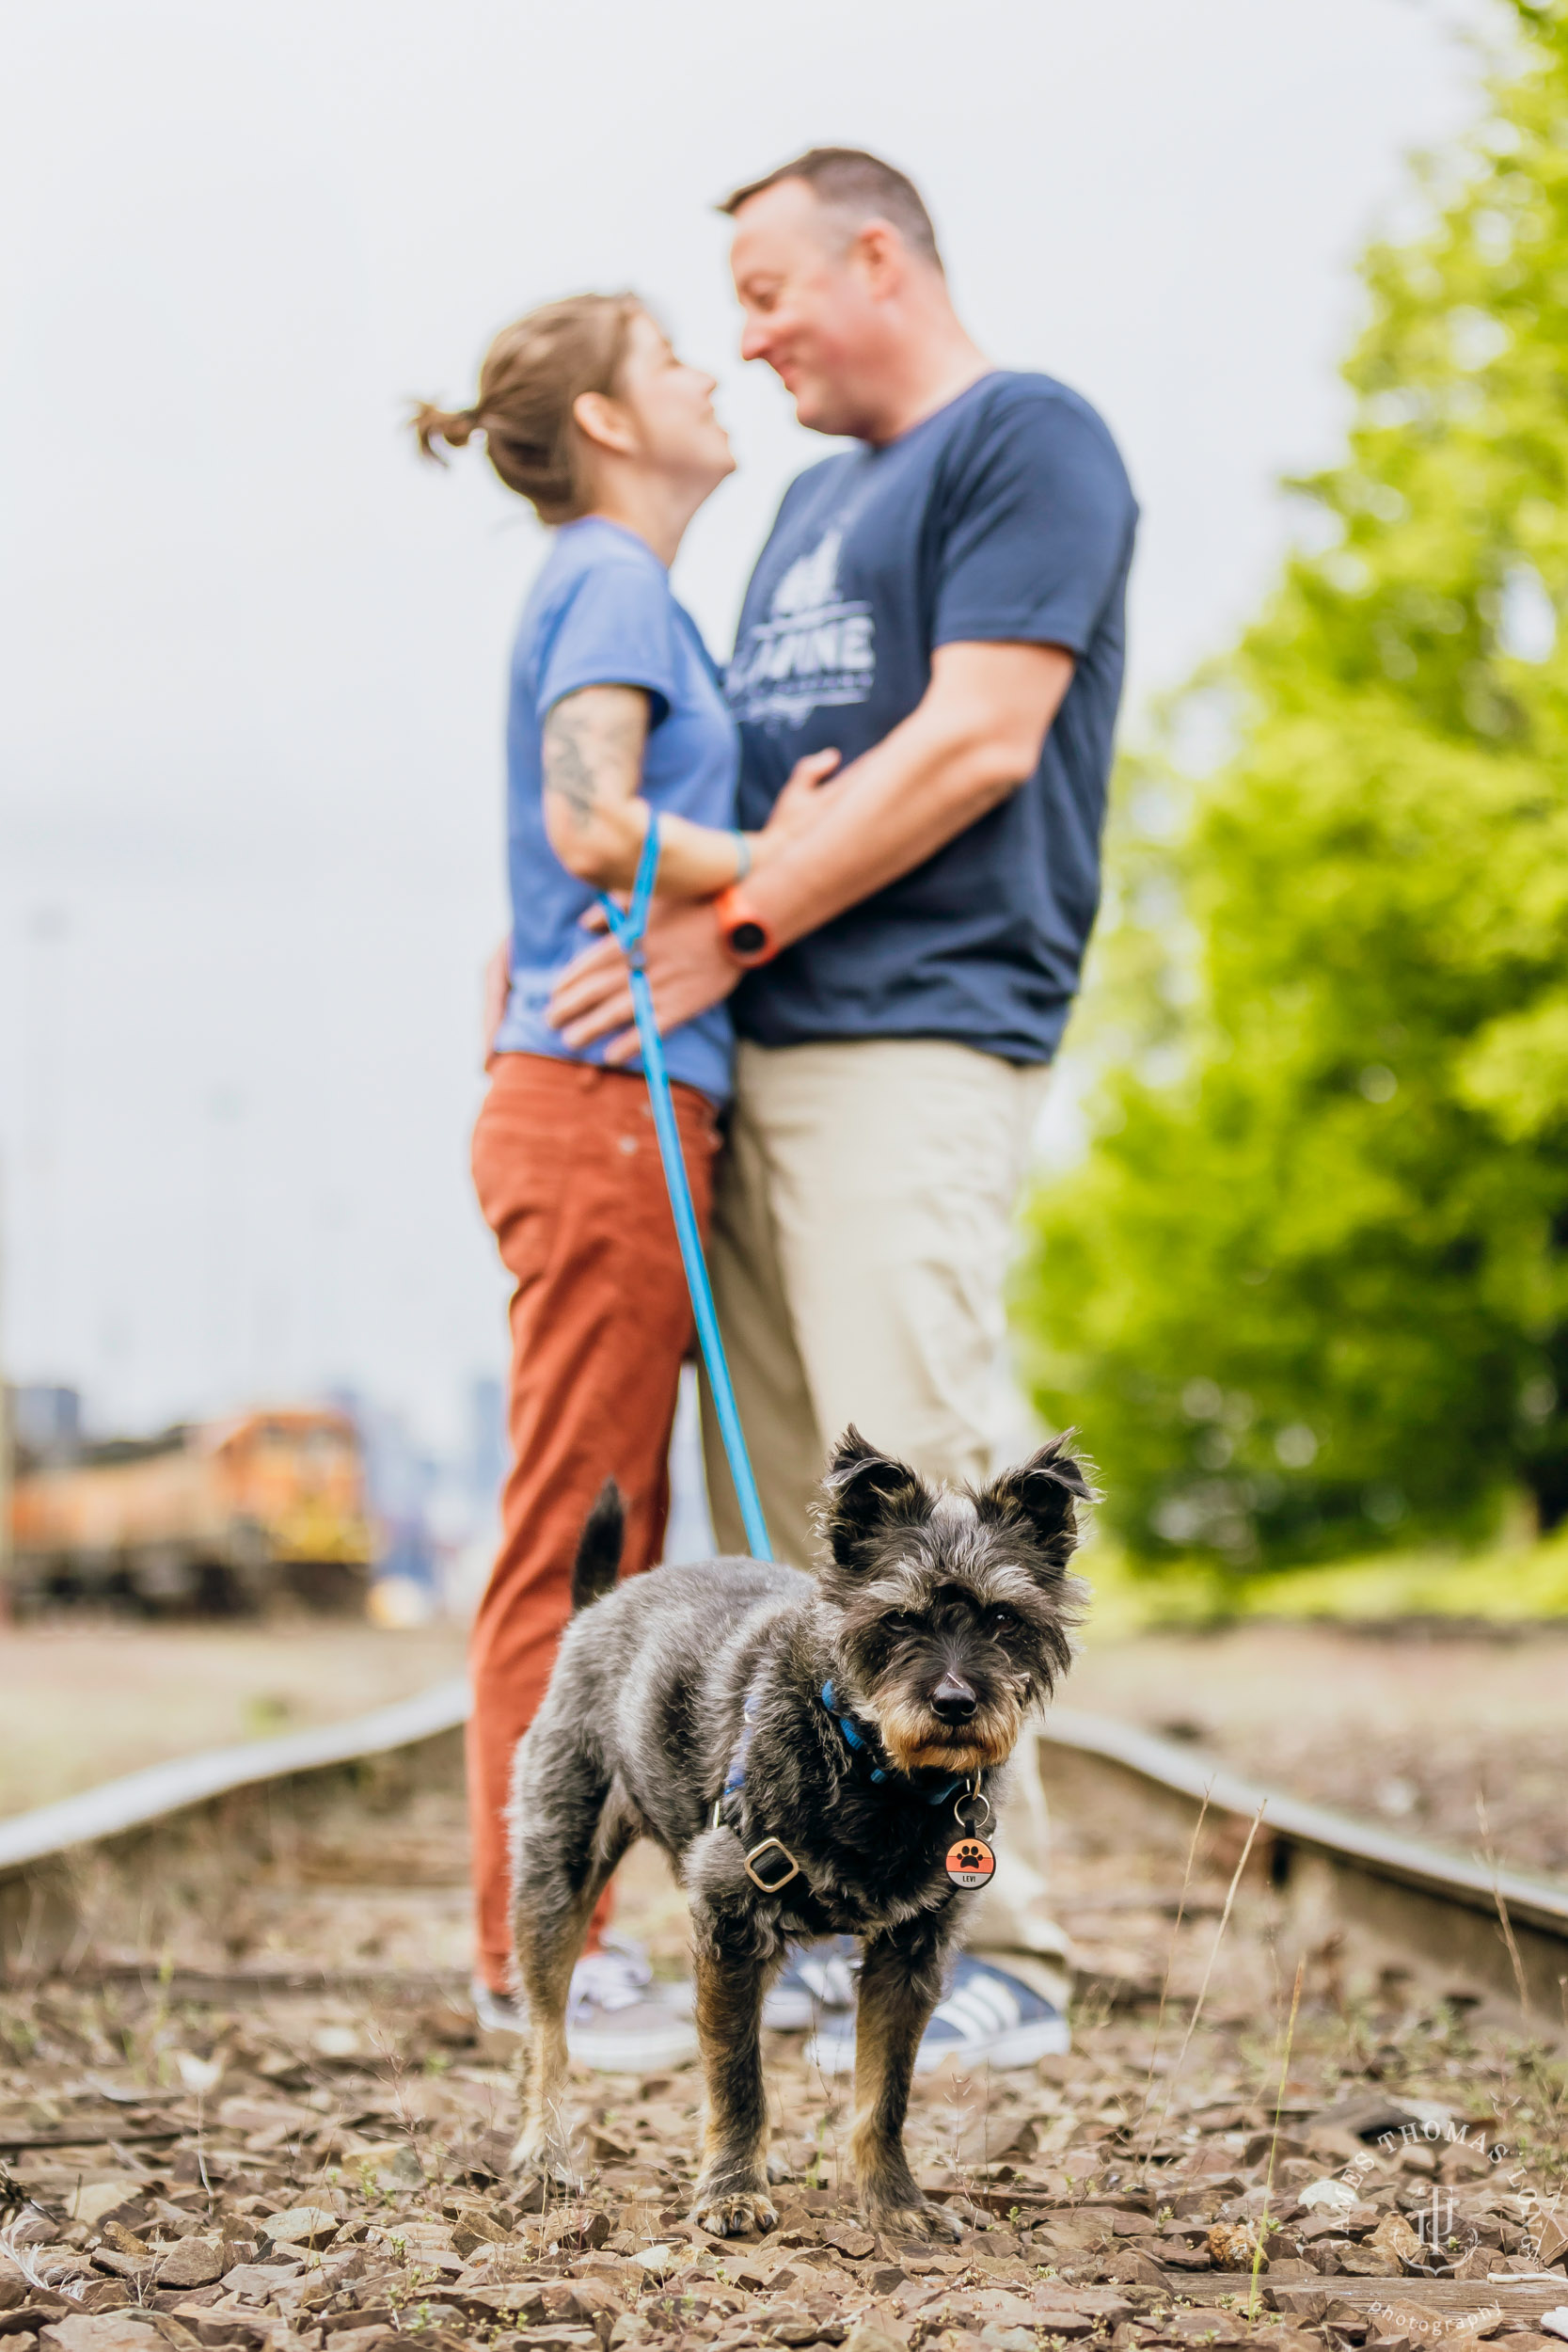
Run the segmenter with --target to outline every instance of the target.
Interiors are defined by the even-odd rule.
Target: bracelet
[[[739,885],[731,885],[713,901],[721,942],[735,961],[749,969],[767,962],[778,952],[778,944],[765,919],[749,904]]]
[[[733,882],[737,884],[745,880],[752,869],[753,858],[752,844],[747,834],[736,829],[734,835],[737,850],[737,864]]]

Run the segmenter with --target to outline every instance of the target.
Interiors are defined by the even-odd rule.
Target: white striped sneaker
[[[579,1959],[572,1971],[565,2037],[572,2058],[595,2071],[644,2074],[686,2065],[699,2054],[689,1986],[657,1981],[645,1958],[636,1947],[607,1940],[603,1947]],[[528,2006],[523,1994],[495,1994],[476,1974],[469,1990],[482,2031],[526,2034],[529,2026]]]
[[[927,2074],[950,2060],[1004,2069],[1026,2066],[1044,2056],[1065,2053],[1070,2046],[1069,2026],[1060,2010],[1020,1980],[967,1954],[958,1955],[948,1993],[933,2012],[916,2057],[915,2073]],[[803,2052],[805,2062],[828,2076],[848,2074],[854,2065],[854,2021],[852,2015],[824,2020]]]

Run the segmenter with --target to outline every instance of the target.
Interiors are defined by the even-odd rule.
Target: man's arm
[[[800,938],[921,864],[1010,795],[1037,769],[1044,740],[1072,678],[1073,657],[1055,645],[962,643],[936,649],[928,689],[914,711],[835,781],[832,801],[809,832],[787,843],[746,885],[746,897],[782,946]],[[647,961],[659,1025],[665,1032],[727,996],[740,972],[721,944],[710,907],[674,909],[649,929]],[[632,1016],[624,960],[612,944],[591,948],[569,967],[552,995],[548,1016],[574,1047],[626,1029]],[[624,1062],[636,1052],[635,1035],[616,1037],[607,1058]]]

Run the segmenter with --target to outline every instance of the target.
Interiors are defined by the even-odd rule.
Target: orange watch
[[[777,953],[779,946],[767,921],[752,904],[737,882],[719,894],[715,901],[721,938],[730,957],[748,969],[768,962]]]

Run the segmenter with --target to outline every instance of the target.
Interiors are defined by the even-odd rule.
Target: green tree
[[[1344,372],[1356,404],[1344,463],[1295,488],[1310,529],[1256,627],[1169,710],[1154,755],[1127,764],[1113,842],[1112,887],[1077,1048],[1092,1069],[1086,1158],[1035,1196],[1018,1309],[1038,1403],[1053,1420],[1077,1422],[1103,1470],[1111,1522],[1137,1556],[1206,1549],[1224,1558],[1285,1563],[1423,1534],[1479,1536],[1523,1487],[1548,1526],[1568,1515],[1568,651],[1557,625],[1568,580],[1568,10],[1517,6],[1521,54],[1462,149],[1423,168],[1428,227],[1414,241],[1373,248],[1363,264],[1370,319]]]

